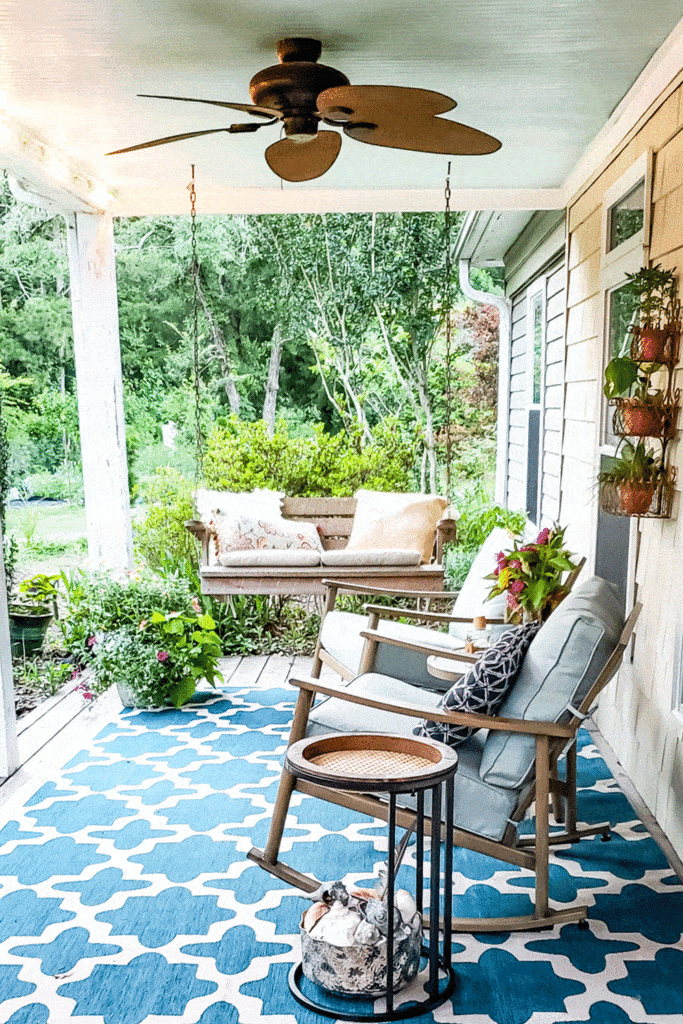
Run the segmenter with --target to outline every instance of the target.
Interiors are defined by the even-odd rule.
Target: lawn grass
[[[35,502],[21,507],[10,506],[7,511],[6,530],[10,533],[14,533],[19,543],[18,569],[16,579],[20,580],[38,573],[54,573],[75,568],[84,565],[87,557],[86,542],[86,519],[84,506],[70,504],[58,505],[39,505]]]

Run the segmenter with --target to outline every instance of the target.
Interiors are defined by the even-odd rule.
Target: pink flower
[[[515,580],[509,585],[508,590],[509,594],[516,596],[522,593],[526,588],[526,582],[523,580]]]
[[[96,641],[96,637],[93,635],[89,637],[88,638],[86,642],[87,646],[91,648],[95,645]]]
[[[509,563],[508,568],[518,571],[522,571],[522,562],[518,559],[514,559]]]
[[[169,653],[166,651],[159,651],[157,654],[157,658],[159,662],[166,662],[169,657]]]
[[[192,598],[191,604],[196,614],[201,614],[202,610],[201,604],[196,596]]]
[[[70,677],[71,680],[74,680],[80,677],[80,669],[76,668],[75,668],[72,673]]]
[[[528,544],[523,546],[518,550],[522,551],[527,552],[535,551],[536,547],[536,544]]]
[[[548,541],[550,533],[550,528],[544,528],[539,534],[535,542],[540,545],[545,545]]]
[[[514,610],[519,609],[519,603],[516,598],[512,592],[508,591],[507,596],[507,605],[509,609]]]
[[[83,698],[86,700],[90,700],[94,699],[94,693],[88,690],[84,690],[83,693]]]

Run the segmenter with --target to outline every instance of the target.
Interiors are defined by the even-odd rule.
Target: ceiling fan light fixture
[[[317,118],[312,116],[293,116],[284,118],[283,123],[286,138],[295,143],[303,143],[308,142],[317,136],[319,123]]]

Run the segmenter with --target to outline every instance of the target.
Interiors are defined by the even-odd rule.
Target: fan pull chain
[[[451,502],[451,451],[452,447],[451,426],[451,412],[452,393],[451,364],[452,360],[451,343],[451,246],[450,242],[451,226],[451,210],[450,206],[451,194],[450,181],[451,164],[449,160],[445,186],[444,230],[445,236],[445,295],[446,317],[446,350],[445,354],[446,372],[445,414],[446,436],[446,498]]]
[[[192,255],[191,270],[193,286],[193,363],[195,402],[195,440],[196,450],[195,473],[195,489],[204,479],[204,441],[201,422],[201,391],[199,349],[199,264],[197,250],[196,203],[195,174],[195,165],[191,164],[191,180],[187,187],[190,193],[191,241],[191,251]]]

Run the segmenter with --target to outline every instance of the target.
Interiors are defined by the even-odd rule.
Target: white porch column
[[[13,674],[10,647],[10,638],[7,597],[3,555],[3,535],[0,529],[0,715],[0,779],[6,778],[19,768],[19,757],[14,700]]]
[[[132,543],[123,404],[118,312],[112,220],[109,215],[77,212],[67,216],[74,346],[87,528],[89,561],[92,568],[129,568],[132,564]]]

